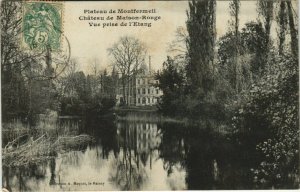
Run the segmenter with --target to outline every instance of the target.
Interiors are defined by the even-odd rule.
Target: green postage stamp
[[[25,2],[23,5],[23,36],[22,41],[25,46],[26,47],[32,50],[45,50],[47,47],[54,51],[59,50],[61,45],[62,27],[62,3],[56,2]]]

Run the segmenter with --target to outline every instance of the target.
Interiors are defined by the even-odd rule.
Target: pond
[[[175,190],[196,189],[200,190],[219,189],[252,189],[256,187],[253,183],[250,169],[258,163],[259,159],[251,147],[244,145],[237,145],[234,139],[205,127],[190,126],[180,123],[163,123],[159,121],[156,113],[132,113],[126,113],[122,120],[112,120],[108,118],[92,118],[86,120],[84,129],[78,129],[78,133],[83,132],[95,136],[96,142],[81,151],[72,151],[65,154],[59,154],[56,158],[37,165],[32,165],[20,168],[4,168],[2,182],[12,191],[47,191],[78,190],[82,191],[97,190]],[[251,143],[250,139],[244,138],[245,143]]]

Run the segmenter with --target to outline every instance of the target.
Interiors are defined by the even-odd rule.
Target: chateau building
[[[144,66],[144,70],[132,77],[131,81],[126,85],[125,89],[127,100],[129,106],[152,106],[156,105],[158,101],[160,96],[162,96],[163,92],[156,85],[159,83],[158,80],[155,80],[154,73],[151,69],[151,65],[150,56],[149,58],[149,67]],[[123,88],[121,83],[118,83],[117,90],[116,98],[117,100],[117,105],[122,105],[125,101],[123,97]],[[128,92],[129,89],[129,94]]]
[[[146,74],[140,74],[136,76],[135,81],[135,105],[137,106],[141,106],[150,105],[148,106],[156,105],[159,98],[162,94],[162,92],[156,85],[158,84],[158,80],[155,80],[152,74],[150,73]]]

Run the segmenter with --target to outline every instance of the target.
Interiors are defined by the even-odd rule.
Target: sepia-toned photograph
[[[209,190],[259,190],[300,189],[299,162],[299,95],[298,0],[250,0],[102,1],[1,0],[1,123],[1,171],[2,192],[74,191],[136,191]]]

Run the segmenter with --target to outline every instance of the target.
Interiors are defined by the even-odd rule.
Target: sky
[[[107,49],[117,42],[121,36],[127,35],[136,37],[146,44],[148,51],[148,55],[151,55],[151,63],[152,69],[157,70],[161,68],[162,64],[166,59],[168,54],[167,49],[169,43],[175,39],[175,30],[180,26],[184,26],[187,19],[186,12],[188,8],[188,1],[182,1],[126,1],[92,2],[74,1],[72,2],[65,2],[63,18],[64,22],[63,30],[71,45],[71,57],[76,59],[79,65],[80,70],[82,70],[86,73],[91,73],[93,62],[97,61],[97,69],[100,70],[111,67],[112,60],[108,53]],[[88,16],[88,14],[84,14],[84,10],[100,10],[121,9],[119,8],[130,9],[156,9],[157,14],[150,14],[154,16],[161,16],[161,20],[156,21],[152,23],[152,27],[112,27],[106,28],[89,26],[89,21],[78,20],[80,16]],[[229,1],[217,1],[216,16],[217,37],[222,36],[227,30],[227,24],[230,19],[229,10]],[[249,21],[255,21],[257,17],[256,10],[256,1],[241,1],[240,26],[242,26]],[[111,14],[91,14],[94,16],[107,16]],[[114,14],[115,17],[120,14]]]

